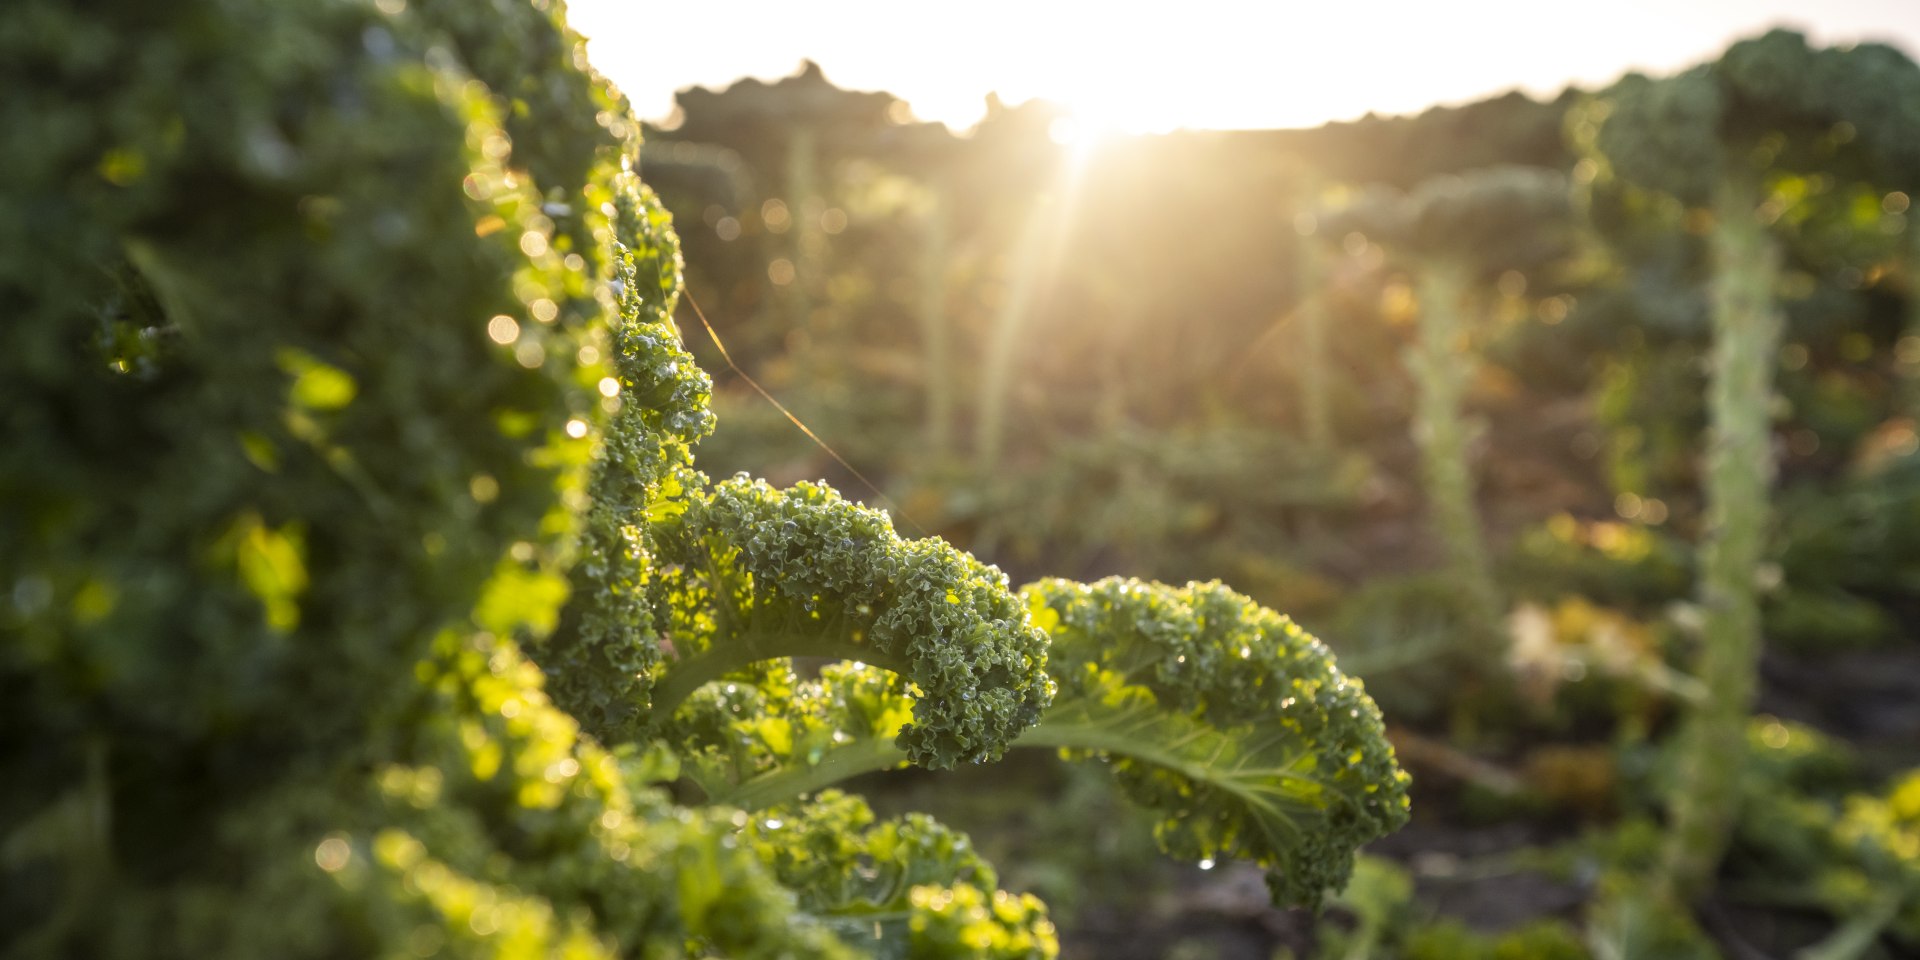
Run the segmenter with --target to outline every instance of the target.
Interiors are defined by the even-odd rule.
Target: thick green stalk
[[[1725,180],[1715,192],[1712,300],[1714,335],[1712,379],[1709,390],[1710,442],[1705,483],[1707,526],[1701,561],[1701,598],[1704,620],[1696,672],[1709,693],[1682,730],[1680,775],[1675,784],[1665,877],[1668,892],[1684,899],[1694,899],[1710,885],[1737,816],[1746,724],[1755,693],[1760,624],[1755,582],[1769,517],[1768,490],[1774,467],[1770,423],[1774,365],[1784,322],[1772,298],[1780,267],[1780,251],[1755,213],[1760,198],[1753,182]]]
[[[1468,451],[1473,434],[1462,412],[1463,398],[1473,361],[1466,348],[1462,317],[1468,288],[1466,272],[1451,264],[1433,263],[1420,272],[1418,282],[1419,319],[1417,340],[1408,361],[1419,388],[1413,433],[1421,451],[1431,517],[1444,549],[1447,565],[1464,593],[1470,618],[1467,642],[1473,654],[1490,665],[1499,658],[1504,643],[1500,595],[1494,583],[1483,542]]]
[[[1308,777],[1288,778],[1280,771],[1261,768],[1245,771],[1209,767],[1115,720],[1110,708],[1063,701],[1012,743],[1015,748],[1090,750],[1132,758],[1172,771],[1194,782],[1217,784],[1251,805],[1275,811],[1296,804],[1303,810],[1313,809],[1320,791],[1319,783]],[[872,738],[833,748],[817,764],[784,766],[729,788],[719,784],[705,785],[711,802],[754,810],[781,803],[863,774],[895,768],[908,762],[907,754],[887,738]],[[1150,723],[1159,708],[1144,705],[1130,723]],[[1268,781],[1278,779],[1287,786],[1276,792]]]
[[[929,185],[931,201],[924,226],[921,277],[920,321],[922,326],[926,392],[926,428],[928,442],[936,456],[943,459],[953,454],[955,407],[952,367],[951,327],[946,314],[948,238],[947,190],[944,181],[936,180]]]
[[[809,766],[791,765],[778,768],[728,788],[720,784],[706,785],[710,802],[752,810],[757,810],[821,790],[858,775],[894,768],[908,762],[908,755],[889,738],[870,738],[832,749],[819,762]]]
[[[1218,758],[1202,763],[1167,744],[1139,735],[1126,724],[1115,724],[1109,705],[1087,707],[1071,702],[1052,712],[1051,717],[1024,732],[1013,744],[1017,747],[1098,751],[1137,760],[1170,771],[1194,783],[1208,783],[1219,787],[1251,807],[1279,813],[1294,807],[1309,811],[1317,804],[1323,804],[1321,785],[1311,777],[1291,775],[1286,769],[1268,768],[1239,769],[1218,764]],[[1133,723],[1152,723],[1159,706],[1143,706]]]

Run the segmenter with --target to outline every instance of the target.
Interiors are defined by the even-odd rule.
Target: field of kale
[[[1784,30],[1753,37],[1682,73],[1304,129],[1065,140],[1058,108],[999,103],[966,135],[923,122],[891,94],[842,90],[811,64],[786,80],[682,91],[670,129],[640,123],[551,0],[16,1],[0,19],[0,756],[0,957],[946,958],[1884,960],[1920,955],[1920,224],[1920,66],[1891,46],[1822,47]]]
[[[1614,893],[1669,871],[1701,904],[1693,921],[1725,956],[1784,956],[1826,937],[1857,956],[1914,948],[1913,861],[1890,873],[1920,814],[1920,604],[1920,310],[1907,208],[1920,148],[1920,105],[1893,95],[1913,67],[1890,49],[1814,50],[1784,32],[1745,42],[1697,71],[1535,101],[1517,93],[1455,108],[1292,131],[1196,132],[1114,139],[1078,156],[1048,138],[1062,114],[1043,103],[997,108],[968,136],[907,120],[894,97],[839,89],[811,65],[786,80],[682,92],[673,130],[649,130],[641,168],[681,224],[690,285],[738,368],[694,325],[689,347],[716,376],[720,426],[696,456],[708,473],[826,478],[1014,574],[1226,581],[1323,637],[1381,705],[1401,761],[1414,775],[1412,825],[1371,848],[1356,887],[1323,919],[1274,912],[1238,871],[1182,872],[1156,862],[1148,822],[1131,820],[1095,782],[1048,763],[977,774],[979,789],[950,792],[943,777],[873,779],[877,801],[961,823],[1066,920],[1065,956],[1269,956],[1278,946],[1315,956],[1589,955]],[[1729,769],[1690,769],[1681,734],[1691,712],[1722,728],[1710,749]],[[1662,852],[1681,817],[1710,820],[1695,851]],[[818,436],[809,438],[743,378],[769,390]]]

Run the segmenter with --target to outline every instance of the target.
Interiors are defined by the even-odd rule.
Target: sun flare
[[[1606,84],[1626,69],[1668,70],[1692,61],[1736,36],[1778,23],[1818,20],[1829,39],[1920,37],[1920,6],[1856,0],[1791,0],[1618,0],[1603,19],[1564,6],[1509,0],[1465,0],[1452,4],[1250,4],[1220,0],[1191,0],[1179,7],[977,0],[961,11],[943,5],[848,2],[800,5],[751,0],[661,7],[622,0],[571,0],[570,19],[591,41],[592,61],[626,91],[643,117],[665,117],[674,91],[694,84],[720,88],[745,75],[770,80],[791,74],[804,57],[820,63],[837,86],[889,91],[910,102],[914,116],[964,130],[980,119],[989,90],[1011,104],[1037,98],[1064,105],[1088,125],[1133,133],[1310,126],[1369,113],[1404,113],[1517,88],[1548,95],[1569,84]],[[661,47],[639,42],[663,29],[670,17],[675,35],[710,39]]]

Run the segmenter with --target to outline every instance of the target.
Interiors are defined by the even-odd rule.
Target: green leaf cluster
[[[1567,255],[1573,236],[1574,224],[1570,185],[1565,174],[1552,169],[1506,165],[1488,167],[1463,174],[1436,176],[1405,192],[1377,187],[1358,194],[1342,207],[1326,212],[1323,225],[1328,237],[1336,240],[1355,230],[1415,265],[1445,263],[1477,280],[1490,281],[1506,270],[1533,271]]]
[[[1879,790],[1846,789],[1859,780],[1853,759],[1817,731],[1765,717],[1750,725],[1743,814],[1734,843],[1756,892],[1787,902],[1815,907],[1832,914],[1838,926],[1827,942],[1835,956],[1845,953],[1837,945],[1852,942],[1856,951],[1884,936],[1908,949],[1920,944],[1920,770],[1900,771]]]
[[[1603,157],[1611,174],[1640,187],[1674,197],[1691,206],[1704,206],[1725,171],[1775,168],[1800,171],[1825,171],[1895,189],[1912,189],[1920,160],[1920,67],[1896,48],[1875,42],[1848,47],[1813,48],[1800,33],[1780,29],[1734,44],[1719,60],[1658,81],[1634,74],[1603,93],[1601,107],[1576,120],[1576,140],[1590,138],[1593,151]]]
[[[1023,589],[1032,620],[1048,637],[1048,670],[1060,687],[1049,708],[1013,745],[1055,750],[1109,769],[1127,796],[1155,816],[1157,840],[1169,854],[1189,861],[1248,860],[1265,867],[1275,902],[1317,905],[1326,891],[1346,884],[1356,847],[1405,823],[1407,776],[1395,766],[1378,711],[1359,683],[1336,671],[1327,648],[1287,619],[1216,583],[1177,587],[1116,578],[1089,584],[1049,579]],[[899,679],[873,666],[840,664],[823,668],[817,680],[800,680],[785,663],[706,686],[680,710],[668,737],[692,746],[689,774],[713,800],[754,809],[830,785],[855,774],[898,767],[912,758],[892,740],[913,706]]]
[[[879,823],[862,799],[829,789],[807,802],[771,809],[751,819],[743,835],[783,885],[800,892],[800,907],[824,920],[851,944],[870,940],[876,957],[933,957],[968,956],[1022,960],[1054,956],[1058,945],[1043,906],[1031,896],[998,891],[994,870],[976,855],[966,837],[919,813]]]
[[[1345,885],[1357,846],[1405,822],[1407,777],[1394,763],[1378,710],[1359,683],[1335,670],[1329,650],[1291,621],[1216,583],[1176,587],[1115,578],[1088,585],[1050,579],[1027,589],[1038,620],[1054,639],[1050,663],[1062,686],[1055,707],[1030,737],[1037,742],[1103,753],[1127,795],[1157,815],[1156,835],[1170,854],[1191,860],[1246,859],[1265,867],[1275,901],[1313,905],[1327,889]]]
[[[727,671],[775,656],[814,655],[870,662],[889,669],[911,683],[915,720],[899,732],[899,743],[914,763],[934,769],[998,758],[1012,739],[1038,719],[1053,690],[1045,668],[1046,646],[1002,574],[938,539],[902,540],[882,512],[848,503],[828,487],[804,482],[786,491],[739,476],[688,498],[684,512],[654,524],[661,564],[654,577],[678,660],[666,669],[663,680],[676,694]]]

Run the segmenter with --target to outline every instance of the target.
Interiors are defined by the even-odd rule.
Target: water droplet
[[[51,583],[42,577],[30,575],[21,579],[15,583],[13,591],[13,604],[20,612],[29,616],[37,614],[48,606],[53,597],[53,589]]]
[[[361,37],[363,49],[377,62],[384,62],[392,58],[396,50],[396,44],[391,34],[382,27],[370,26],[364,30]]]

